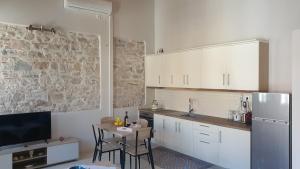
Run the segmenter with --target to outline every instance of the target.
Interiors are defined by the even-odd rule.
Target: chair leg
[[[141,168],[140,156],[138,156],[139,169]]]
[[[147,158],[150,165],[150,158],[149,154],[147,154]]]
[[[135,155],[135,169],[137,169],[137,157]]]
[[[154,169],[155,169],[153,157],[153,154],[151,145],[150,140],[148,146],[149,155],[151,163],[151,168]]]
[[[98,160],[101,161],[102,159],[102,151],[99,151],[99,155]]]
[[[111,161],[111,152],[109,152],[109,161]]]
[[[113,151],[113,164],[115,164],[115,151]]]
[[[132,168],[132,156],[130,154],[130,169]]]
[[[93,163],[94,163],[97,157],[97,152],[98,154],[97,149],[97,147],[95,147],[93,157]]]

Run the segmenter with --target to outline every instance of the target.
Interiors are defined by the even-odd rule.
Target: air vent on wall
[[[112,2],[105,0],[64,0],[64,7],[70,9],[75,9],[81,11],[98,15],[111,15],[112,9]]]

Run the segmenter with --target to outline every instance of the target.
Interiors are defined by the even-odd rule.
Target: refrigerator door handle
[[[256,121],[260,121],[268,123],[278,123],[286,125],[289,125],[289,122],[281,120],[272,119],[262,118],[257,117],[253,117],[252,120]]]

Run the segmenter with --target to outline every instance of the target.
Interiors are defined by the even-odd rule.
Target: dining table
[[[122,148],[120,152],[120,159],[121,169],[125,169],[126,157],[126,151],[127,143],[126,145],[127,139],[128,138],[132,137],[131,138],[135,135],[135,131],[142,127],[138,125],[136,125],[129,127],[118,127],[114,125],[110,125],[104,124],[105,125],[99,124],[97,124],[98,128],[108,133],[117,137],[121,138],[122,141],[121,142]],[[151,138],[149,139],[148,140],[148,147],[150,160],[151,168],[154,169],[155,169],[154,163],[153,156],[151,149],[152,148],[150,142],[151,142]],[[125,130],[119,130],[123,128]]]

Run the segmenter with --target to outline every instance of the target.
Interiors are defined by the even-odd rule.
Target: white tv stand
[[[2,150],[0,148],[0,169],[22,169],[27,168],[32,169],[45,167],[51,165],[57,164],[65,162],[74,161],[79,159],[79,143],[78,139],[72,138],[68,138],[63,141],[55,140],[49,140],[47,144],[46,142],[33,144],[24,146],[19,146],[11,148],[7,148]]]

